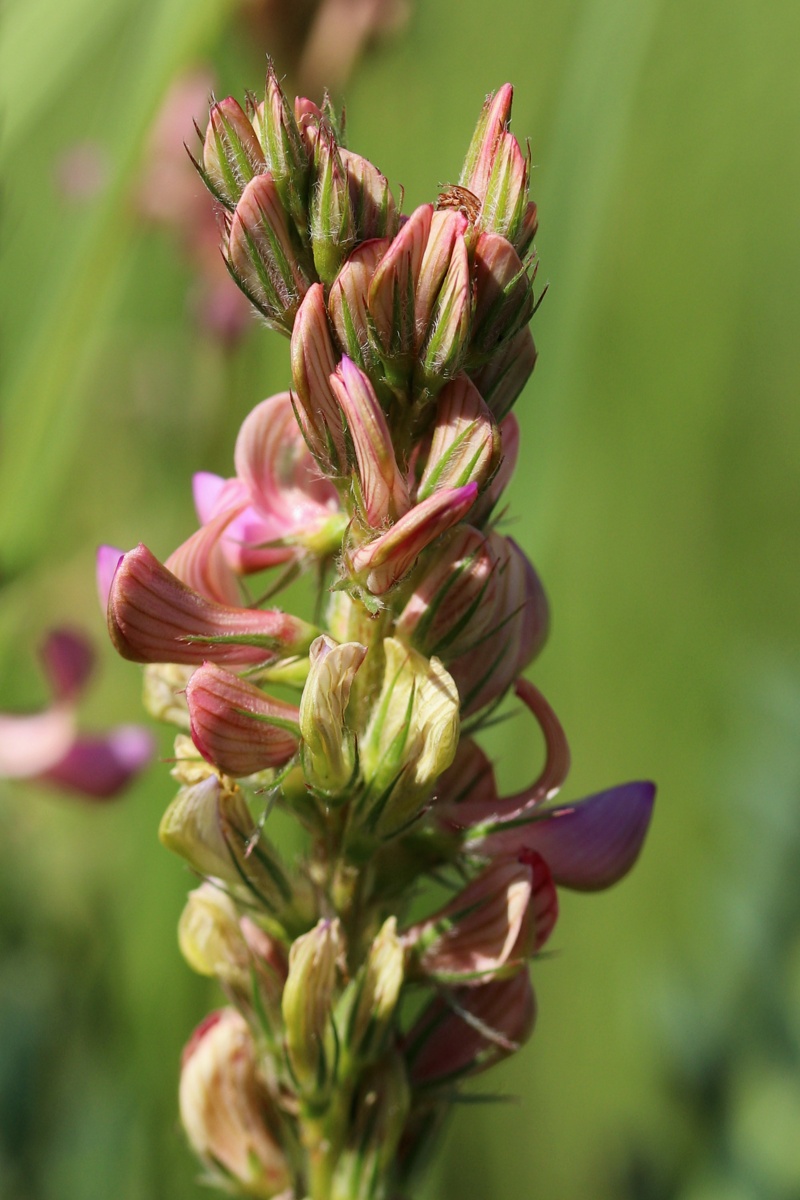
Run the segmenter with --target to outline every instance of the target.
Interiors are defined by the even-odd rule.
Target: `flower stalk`
[[[201,173],[223,211],[223,253],[231,273],[267,324],[291,339],[291,391],[261,402],[241,426],[231,479],[201,474],[194,482],[200,527],[163,565],[143,546],[124,555],[105,549],[99,571],[111,636],[121,655],[148,665],[147,705],[179,727],[174,774],[183,786],[161,823],[161,838],[203,880],[180,922],[181,949],[192,968],[217,978],[232,1004],[201,1027],[186,1050],[180,1106],[190,1143],[228,1192],[286,1200],[391,1200],[408,1194],[424,1139],[438,1129],[461,1081],[519,1050],[532,1032],[537,1005],[528,970],[557,922],[559,886],[588,890],[612,885],[632,867],[646,835],[655,790],[647,782],[622,785],[569,805],[554,800],[570,766],[566,738],[549,704],[522,675],[542,647],[549,623],[546,597],[531,563],[492,520],[517,458],[521,431],[510,410],[532,372],[537,353],[527,325],[534,312],[536,209],[528,194],[530,155],[509,131],[512,90],[507,84],[485,104],[459,182],[404,217],[382,172],[346,147],[332,107],[286,97],[270,67],[263,104],[214,103],[203,148]],[[527,790],[502,798],[475,731],[513,689],[545,737],[545,763]],[[285,580],[307,570],[320,581],[319,612],[313,623],[272,605]],[[290,864],[268,840],[269,814],[278,805],[304,830],[305,848]],[[453,893],[412,922],[409,903],[435,877]],[[267,593],[269,608],[247,598]]]

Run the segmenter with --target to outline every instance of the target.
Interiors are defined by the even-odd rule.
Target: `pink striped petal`
[[[138,662],[199,664],[208,659],[223,663],[252,664],[272,660],[280,653],[298,653],[307,648],[319,631],[303,621],[279,611],[239,608],[214,603],[189,588],[155,558],[143,544],[124,556],[114,578],[108,605],[108,621],[111,638],[122,657]]]
[[[232,521],[242,513],[244,506],[242,502],[220,513],[198,530],[171,554],[166,561],[167,568],[188,587],[211,601],[226,605],[236,606],[241,601],[241,594],[237,578],[227,559],[223,540]]]
[[[258,688],[232,673],[210,663],[206,663],[192,675],[185,691],[190,714],[192,739],[202,755],[228,775],[239,777],[250,775],[267,768],[284,765],[297,750],[299,710],[294,706],[267,696]]]

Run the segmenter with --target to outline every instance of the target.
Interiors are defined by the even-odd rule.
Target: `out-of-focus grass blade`
[[[104,0],[99,6],[95,0],[13,0],[3,5],[0,47],[0,100],[3,116],[0,156],[7,160],[20,139],[30,135],[37,122],[45,118],[49,106],[57,103],[83,59],[105,38],[119,16],[130,4],[130,0]]]
[[[177,71],[210,42],[228,6],[220,0],[159,0],[139,9],[127,75],[119,80],[119,116],[114,143],[116,154],[112,183],[77,244],[56,265],[36,321],[22,350],[4,402],[4,433],[0,456],[0,548],[5,573],[14,574],[36,553],[36,536],[46,529],[48,514],[61,486],[72,449],[80,433],[85,393],[79,383],[97,339],[98,323],[108,313],[109,303],[121,275],[131,232],[125,209],[144,138],[166,88]],[[24,136],[35,136],[35,130],[26,130]]]

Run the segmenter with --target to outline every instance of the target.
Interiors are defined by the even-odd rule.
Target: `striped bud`
[[[331,797],[339,796],[352,781],[356,766],[355,737],[346,724],[345,718],[353,680],[366,655],[366,647],[353,641],[339,645],[323,634],[310,647],[310,670],[304,689],[299,712],[299,724],[302,737],[301,758],[306,779],[314,789]]]
[[[284,765],[297,750],[299,730],[298,723],[299,712],[295,706],[265,695],[259,688],[236,675],[211,663],[206,663],[195,672],[187,685],[186,696],[190,714],[192,739],[203,757],[227,774],[234,777],[249,776],[265,769]]]
[[[378,266],[390,243],[389,238],[377,238],[358,245],[343,264],[331,288],[328,302],[331,320],[341,349],[361,368],[371,373],[375,372],[379,359],[379,354],[371,334],[371,323],[367,309],[367,297],[372,279]]]
[[[211,1014],[196,1030],[183,1053],[179,1098],[181,1119],[191,1146],[217,1181],[228,1189],[231,1183],[249,1196],[269,1200],[287,1192],[291,1185],[291,1175],[278,1140],[279,1121],[264,1081],[259,1071],[252,1036],[245,1020],[235,1009],[227,1008]]]
[[[324,284],[331,285],[344,259],[356,241],[356,227],[347,173],[333,133],[328,129],[322,128],[316,142],[314,153],[314,166],[315,178],[311,193],[310,224],[314,263],[318,275]]]
[[[504,237],[491,233],[482,233],[478,239],[474,251],[474,264],[476,295],[471,336],[471,349],[473,353],[487,357],[496,353],[505,342],[514,337],[532,318],[534,307],[533,288],[527,269],[512,246]]]
[[[529,328],[525,326],[498,349],[482,367],[470,371],[470,377],[497,421],[501,421],[511,409],[531,376],[537,360],[537,351]]]
[[[236,100],[229,97],[212,105],[203,150],[202,177],[213,194],[232,212],[248,183],[265,169],[264,155],[251,122]]]
[[[500,434],[489,410],[475,387],[466,376],[462,375],[446,385],[439,395],[430,449],[417,493],[418,500],[423,500],[440,488],[458,488],[474,482],[482,488],[496,468],[500,452]]]
[[[366,158],[345,149],[340,149],[341,160],[347,176],[352,213],[358,242],[376,238],[393,237],[397,231],[399,219],[394,199],[385,176]]]
[[[271,174],[284,209],[289,213],[297,230],[302,233],[307,223],[306,208],[310,174],[310,160],[293,112],[280,85],[272,61],[268,60],[264,102],[257,106],[253,122],[265,159],[265,170]]]
[[[425,249],[431,228],[434,207],[429,204],[419,207],[413,212],[397,234],[377,267],[368,293],[368,305],[381,355],[388,365],[395,364],[391,371],[400,379],[410,367],[416,346],[416,292]]]
[[[297,314],[291,340],[291,365],[296,404],[296,414],[308,446],[323,471],[336,476],[346,473],[347,459],[341,409],[330,386],[330,378],[337,366],[337,358],[331,337],[322,284],[316,283],[310,288]]]

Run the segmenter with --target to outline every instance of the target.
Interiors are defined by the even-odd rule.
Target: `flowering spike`
[[[283,766],[297,750],[299,730],[297,708],[268,696],[247,681],[211,663],[206,663],[194,673],[186,689],[193,741],[203,757],[227,774],[235,777],[248,776],[271,767]]]

